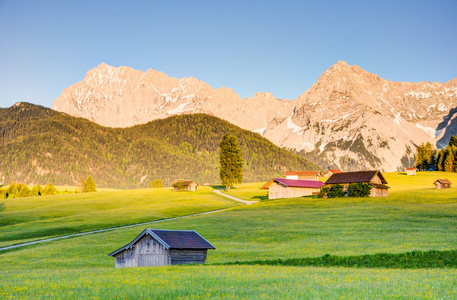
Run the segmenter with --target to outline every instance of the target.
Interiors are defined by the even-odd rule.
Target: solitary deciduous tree
[[[84,191],[82,192],[96,192],[96,187],[95,182],[92,178],[91,175],[89,175],[86,180],[84,187]]]
[[[226,185],[226,191],[230,191],[231,186],[236,183],[241,183],[243,179],[243,172],[244,162],[242,156],[241,150],[237,138],[233,135],[226,134],[224,134],[220,143],[220,177],[222,181],[222,184]]]

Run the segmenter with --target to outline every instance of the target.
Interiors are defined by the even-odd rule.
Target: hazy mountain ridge
[[[5,175],[7,182],[15,181],[30,184],[45,184],[52,181],[54,184],[74,186],[79,178],[92,175],[99,187],[126,188],[147,187],[150,181],[160,178],[167,186],[175,179],[185,178],[197,180],[200,184],[219,182],[219,141],[224,133],[228,132],[238,137],[246,164],[244,173],[246,181],[262,181],[281,175],[284,170],[295,169],[315,170],[320,168],[303,158],[276,146],[258,134],[242,129],[216,117],[199,114],[175,116],[128,128],[115,128],[103,127],[84,118],[77,118],[44,107],[26,103],[18,103],[12,107],[0,110],[0,175]]]
[[[143,72],[126,67],[117,68],[102,64],[87,73],[84,80],[64,90],[61,96],[54,101],[53,108],[76,116],[87,118],[104,126],[125,127],[178,114],[205,113],[219,117],[245,129],[260,133],[278,146],[294,150],[308,157],[313,157],[324,166],[331,165],[344,169],[378,168],[388,171],[400,170],[405,166],[410,166],[416,145],[428,141],[443,143],[457,130],[456,117],[450,110],[457,107],[457,78],[444,83],[420,82],[416,83],[388,81],[357,66],[350,66],[344,62],[340,61],[327,70],[310,89],[294,100],[280,100],[267,93],[257,93],[251,98],[240,98],[233,90],[225,88],[213,89],[207,84],[195,78],[176,79],[154,70]]]

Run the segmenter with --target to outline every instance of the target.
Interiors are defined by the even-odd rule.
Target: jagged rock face
[[[148,122],[155,119],[168,117],[172,115],[190,113],[205,113],[223,118],[243,128],[253,129],[266,127],[269,122],[283,106],[288,108],[291,104],[287,101],[275,99],[270,93],[257,93],[254,97],[241,99],[232,89],[222,87],[215,90],[205,82],[191,77],[180,79],[169,77],[161,72],[150,69],[144,72],[127,67],[117,68],[102,64],[87,73],[84,80],[65,89],[61,95],[53,104],[52,108],[72,115],[86,118],[104,126],[115,127],[127,127]],[[269,105],[264,105],[266,101]]]
[[[82,81],[65,89],[60,97],[55,100],[53,109],[89,119],[104,126],[126,127],[177,114],[190,113],[207,113],[224,119],[245,129],[258,132],[279,146],[311,153],[326,162],[342,169],[356,169],[377,168],[387,171],[401,170],[404,166],[411,164],[416,145],[430,140],[440,146],[445,144],[457,130],[457,94],[457,78],[443,84],[426,82],[413,83],[389,81],[341,61],[328,69],[309,90],[294,100],[280,100],[267,93],[257,93],[251,98],[240,98],[233,90],[225,88],[213,89],[207,84],[195,78],[180,79],[169,77],[161,72],[148,69],[145,73],[126,67],[117,68],[102,64],[88,72]]]

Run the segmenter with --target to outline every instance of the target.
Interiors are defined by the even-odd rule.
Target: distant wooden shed
[[[324,185],[322,182],[313,180],[297,180],[293,179],[273,178],[260,188],[263,189],[268,189],[268,193],[269,199],[289,198],[306,196],[316,194],[320,191],[320,187]]]
[[[452,183],[449,180],[445,179],[438,179],[434,182],[435,188],[436,189],[441,189],[450,188]]]
[[[196,181],[192,180],[186,180],[180,179],[178,180],[174,180],[172,184],[173,190],[174,191],[198,191],[198,187],[199,185]],[[182,189],[179,188],[179,182],[183,183],[182,184]]]
[[[155,266],[175,265],[179,264],[200,263],[206,263],[207,249],[215,249],[215,247],[195,231],[160,230],[145,228],[133,241],[128,244],[107,255],[115,258],[115,267],[132,267]]]
[[[410,168],[406,168],[406,171],[407,175],[414,176],[416,175],[416,168],[414,167]]]
[[[319,171],[287,171],[283,173],[283,177],[285,177],[287,179],[304,180],[308,180],[319,181],[319,176],[320,178],[321,174]]]

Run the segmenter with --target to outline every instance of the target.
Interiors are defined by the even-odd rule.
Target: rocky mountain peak
[[[443,84],[434,82],[395,82],[384,79],[357,66],[351,66],[343,61],[339,61],[321,75],[315,84],[295,100],[279,100],[268,92],[256,93],[250,98],[241,99],[233,89],[224,87],[213,89],[209,84],[192,77],[179,79],[151,69],[144,72],[127,67],[113,67],[106,64],[101,64],[87,73],[83,80],[65,89],[55,101],[52,108],[75,116],[84,117],[105,126],[116,127],[126,127],[174,115],[196,113],[206,113],[226,120],[242,128],[257,132],[279,146],[294,149],[315,157],[323,166],[330,165],[344,170],[355,169],[376,168],[388,171],[401,170],[403,166],[410,165],[416,145],[428,141],[443,145],[457,126],[453,123],[454,116],[450,111],[457,107],[457,77]]]

